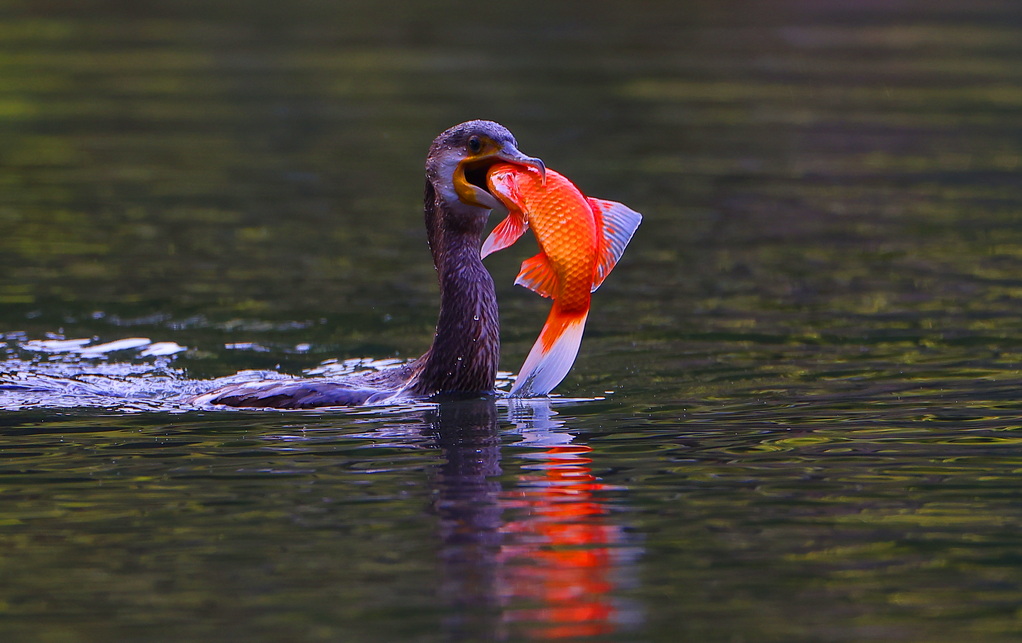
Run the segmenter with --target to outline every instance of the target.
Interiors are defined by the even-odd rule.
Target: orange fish
[[[571,181],[557,172],[547,169],[544,175],[533,168],[498,162],[489,169],[487,179],[490,190],[508,208],[509,216],[495,227],[482,246],[481,253],[483,257],[512,245],[524,232],[526,227],[531,227],[541,249],[540,253],[524,262],[515,282],[553,300],[553,305],[543,328],[521,369],[510,394],[514,397],[545,396],[564,379],[576,358],[590,307],[591,295],[603,282],[620,258],[641,220],[640,214],[619,203],[586,197]]]

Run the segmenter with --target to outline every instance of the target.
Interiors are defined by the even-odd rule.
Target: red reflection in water
[[[611,574],[614,563],[613,546],[622,543],[622,531],[606,519],[608,510],[597,493],[607,488],[591,472],[590,446],[562,445],[548,448],[543,453],[543,463],[535,467],[542,473],[522,475],[517,489],[504,495],[506,508],[525,517],[506,523],[502,529],[509,541],[501,550],[503,569],[502,588],[506,598],[533,604],[537,607],[508,610],[506,620],[530,624],[529,633],[540,639],[558,639],[610,634],[615,628],[616,611],[609,596],[615,586]]]

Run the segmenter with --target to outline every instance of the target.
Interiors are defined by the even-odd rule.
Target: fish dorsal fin
[[[526,227],[525,217],[519,213],[511,212],[505,219],[494,228],[484,242],[480,252],[482,259],[494,252],[507,248],[517,241],[524,234]]]
[[[600,286],[617,263],[642,219],[641,214],[618,202],[588,198],[601,231],[600,255],[597,263],[592,290],[593,292]]]
[[[522,264],[521,269],[514,283],[523,286],[544,297],[553,298],[557,290],[558,279],[555,271],[551,265],[546,254],[542,252],[526,260]]]

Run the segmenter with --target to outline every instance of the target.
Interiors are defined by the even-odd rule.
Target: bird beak
[[[506,144],[495,155],[497,159],[514,164],[533,168],[540,173],[543,184],[545,185],[545,164],[541,159],[527,156],[523,154],[513,146]]]
[[[540,173],[543,182],[545,185],[545,165],[542,160],[524,155],[514,146],[509,143],[499,144],[491,141],[481,151],[460,161],[454,173],[454,186],[460,200],[467,204],[490,209],[498,207],[496,200],[486,188],[486,176],[490,167],[499,162],[505,162],[534,169]]]

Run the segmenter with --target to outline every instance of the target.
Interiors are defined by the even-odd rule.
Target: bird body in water
[[[445,130],[433,141],[426,159],[425,174],[424,213],[429,245],[440,284],[440,311],[433,343],[425,354],[409,363],[374,372],[356,374],[336,379],[291,378],[229,384],[194,398],[195,403],[238,407],[305,408],[360,405],[398,398],[427,398],[445,395],[492,393],[494,387],[500,351],[498,311],[493,281],[482,263],[479,250],[484,229],[491,210],[500,207],[500,202],[487,190],[486,173],[498,161],[545,171],[542,161],[521,154],[512,133],[493,121],[475,120]]]

